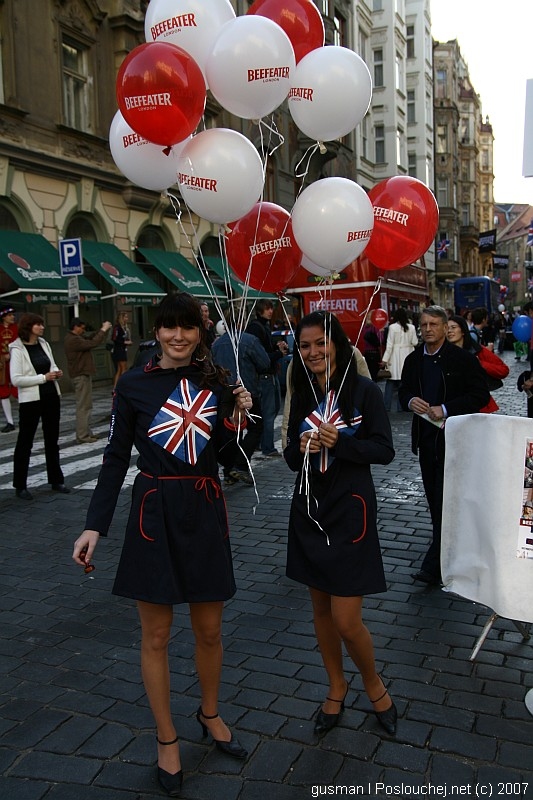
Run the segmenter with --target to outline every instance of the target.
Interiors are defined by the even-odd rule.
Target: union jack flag
[[[533,247],[533,220],[532,218],[528,231],[528,236],[526,244],[527,247]]]
[[[180,460],[192,465],[196,464],[199,456],[209,441],[216,421],[217,409],[216,397],[211,391],[199,389],[186,379],[182,379],[154,418],[148,431],[148,436],[156,443]]]
[[[438,243],[437,250],[437,254],[438,258],[447,258],[447,254],[450,246],[450,239],[441,239]]]
[[[354,418],[350,421],[352,426],[348,427],[346,423],[342,418],[334,391],[330,391],[327,395],[317,407],[300,425],[300,434],[310,430],[317,431],[322,423],[328,423],[333,425],[340,430],[338,431],[347,435],[354,435],[362,421],[362,417],[355,408],[354,412]],[[322,446],[320,452],[311,455],[311,462],[313,467],[317,468],[320,472],[325,473],[335,459],[328,448]]]

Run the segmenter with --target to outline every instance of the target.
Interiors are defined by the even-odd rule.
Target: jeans
[[[261,440],[261,450],[264,456],[273,453],[276,449],[274,443],[274,427],[275,419],[280,410],[281,400],[279,381],[276,375],[270,374],[261,374],[259,379],[260,381],[260,396],[263,425],[263,430]]]
[[[391,411],[392,400],[393,396],[393,392],[396,392],[396,408],[398,412],[402,410],[399,400],[397,392],[398,388],[400,384],[400,380],[396,380],[388,379],[385,384],[384,397],[384,404],[387,411]]]

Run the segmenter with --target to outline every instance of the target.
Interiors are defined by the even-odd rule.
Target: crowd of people
[[[217,711],[223,659],[221,630],[224,605],[236,592],[223,485],[254,483],[252,460],[255,453],[266,458],[281,456],[274,444],[274,422],[282,406],[277,370],[288,344],[271,336],[272,301],[259,300],[254,318],[243,331],[230,309],[218,337],[206,306],[187,293],[172,293],[159,304],[155,321],[153,346],[141,364],[124,370],[130,338],[127,315],[118,315],[112,336],[116,369],[109,438],[83,530],[74,543],[73,560],[88,572],[98,543],[108,532],[134,447],[138,453],[136,478],[113,593],[136,601],[141,633],[141,674],[155,724],[158,781],[169,796],[180,796],[183,778],[178,734],[171,713],[171,676],[168,653],[175,604],[188,604],[195,647],[195,664],[202,695],[196,716],[203,737],[211,736],[217,748],[227,756],[244,760],[248,754]],[[469,319],[431,304],[414,321],[404,308],[395,311],[386,330],[375,337],[367,325],[363,330],[363,353],[351,344],[336,316],[319,310],[304,316],[294,328],[294,353],[287,375],[282,442],[285,461],[296,476],[288,524],[286,576],[308,588],[316,638],[328,686],[314,719],[315,735],[324,736],[339,723],[351,685],[343,660],[343,648],[358,672],[379,724],[390,737],[396,734],[398,710],[376,667],[372,637],[363,617],[364,596],[387,590],[378,534],[378,510],[371,465],[391,463],[395,455],[389,416],[395,392],[398,410],[412,412],[412,451],[417,455],[432,524],[431,542],[413,579],[431,586],[441,586],[440,557],[445,448],[445,420],[452,416],[496,411],[497,406],[490,394],[510,372],[490,340],[488,315],[476,308]],[[13,308],[0,310],[7,347],[2,376],[13,392],[5,393],[3,399],[19,396],[19,431],[14,453],[13,484],[18,498],[32,499],[26,484],[33,441],[38,423],[42,422],[47,473],[53,491],[68,493],[59,461],[60,380],[63,375],[43,334],[45,320],[37,314],[23,314],[15,327]],[[79,444],[96,441],[90,426],[94,348],[103,342],[112,326],[108,321],[88,335],[82,320],[74,317],[65,340],[65,355],[76,398],[76,437]],[[530,371],[522,374],[519,388],[528,394],[528,416],[533,393]],[[378,369],[390,370],[383,392],[377,380]]]

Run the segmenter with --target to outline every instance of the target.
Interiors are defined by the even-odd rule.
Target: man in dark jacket
[[[239,379],[251,394],[253,403],[247,423],[244,437],[240,442],[243,452],[239,450],[233,467],[224,468],[225,483],[230,484],[239,480],[247,484],[253,484],[253,479],[249,470],[248,463],[260,442],[263,428],[261,414],[259,374],[269,370],[270,366],[270,358],[258,338],[250,334],[243,332],[238,337],[238,345]],[[226,369],[230,372],[229,382],[234,383],[238,381],[235,353],[235,335],[231,338],[227,331],[223,335],[214,341],[212,348],[212,356],[214,363]],[[226,318],[226,325],[230,324],[230,314]]]
[[[414,454],[418,453],[424,488],[432,520],[433,538],[419,572],[415,573],[414,579],[429,584],[441,584],[440,552],[445,449],[444,421],[449,417],[479,412],[489,401],[490,397],[485,376],[477,358],[463,349],[447,342],[447,315],[445,310],[438,306],[430,306],[421,313],[420,326],[423,343],[407,356],[404,364],[399,391],[399,399],[403,409],[414,412],[412,427],[412,447]]]
[[[283,341],[274,344],[271,334],[270,321],[272,317],[274,308],[272,301],[265,299],[260,299],[256,305],[256,319],[250,322],[247,328],[247,332],[257,337],[269,356],[270,362],[269,369],[260,374],[260,393],[263,423],[263,431],[261,441],[261,448],[263,456],[274,457],[281,455],[274,446],[274,429],[275,419],[280,409],[281,401],[280,386],[277,372],[278,368],[278,363],[288,352],[288,344]]]

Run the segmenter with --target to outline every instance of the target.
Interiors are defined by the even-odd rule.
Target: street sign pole
[[[68,304],[74,306],[74,316],[77,317],[79,316],[79,287],[78,276],[68,278]]]
[[[68,303],[74,307],[74,317],[79,316],[79,287],[78,276],[83,275],[83,261],[81,239],[63,239],[59,241],[59,251],[61,275],[68,278]]]

